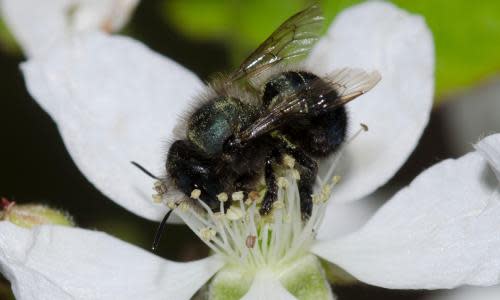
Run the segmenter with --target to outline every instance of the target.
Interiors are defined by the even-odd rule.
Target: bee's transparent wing
[[[247,141],[277,128],[287,120],[317,115],[344,105],[350,101],[369,91],[380,81],[381,77],[377,71],[369,72],[359,69],[344,68],[333,72],[323,78],[319,78],[295,93],[290,93],[278,99],[253,123],[238,134],[238,138],[242,141]]]
[[[241,79],[254,77],[271,67],[279,65],[284,62],[300,60],[307,56],[314,44],[318,41],[324,20],[320,7],[317,5],[312,5],[306,9],[292,16],[277,29],[247,58],[235,72],[230,75],[230,81],[237,81]]]

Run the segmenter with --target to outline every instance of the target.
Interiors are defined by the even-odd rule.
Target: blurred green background
[[[500,1],[394,0],[397,5],[409,11],[423,15],[434,34],[436,49],[436,106],[420,144],[404,167],[384,189],[384,193],[389,195],[399,187],[406,184],[425,168],[444,158],[458,156],[470,150],[470,145],[482,135],[500,131],[500,80],[497,76],[500,70]],[[0,18],[0,97],[1,101],[0,150],[0,195],[21,202],[41,202],[67,211],[74,216],[79,226],[104,231],[148,250],[157,224],[139,218],[114,204],[93,187],[77,169],[66,151],[53,121],[28,95],[18,66],[24,59],[17,45]],[[232,69],[284,20],[307,5],[310,1],[288,0],[223,1],[211,0],[143,0],[123,33],[135,37],[156,51],[177,61],[192,70],[205,80],[213,73]],[[191,260],[206,255],[209,251],[185,226],[169,226],[160,247],[160,255],[179,261]],[[420,299],[429,293],[421,291],[394,291],[362,285],[333,287],[340,299]],[[329,24],[340,10],[361,1],[338,0],[334,1],[320,1]],[[0,282],[0,299],[10,299],[9,283],[4,280]]]

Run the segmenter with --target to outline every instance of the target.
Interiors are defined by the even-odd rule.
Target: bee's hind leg
[[[266,158],[265,163],[265,168],[264,173],[265,181],[267,189],[266,194],[264,197],[261,207],[259,211],[261,215],[267,215],[272,209],[273,203],[277,200],[278,190],[276,176],[273,169],[273,165],[278,162],[278,160],[281,156],[281,152],[277,151],[278,150],[273,150],[271,154]]]
[[[312,212],[312,208],[313,204],[312,200],[313,188],[318,170],[317,162],[303,151],[297,148],[291,148],[283,144],[280,150],[275,149],[272,154],[267,157],[265,164],[265,179],[267,190],[260,209],[260,215],[267,215],[272,209],[272,205],[277,199],[278,189],[276,176],[273,169],[273,165],[281,158],[283,154],[287,154],[293,157],[296,161],[298,165],[297,169],[299,170],[300,178],[298,185],[301,207],[301,212],[304,219],[308,219]]]
[[[291,156],[295,159],[299,166],[297,168],[300,175],[300,179],[298,183],[298,187],[299,191],[301,207],[302,216],[304,219],[308,219],[312,212],[312,207],[313,205],[312,198],[314,182],[315,182],[318,170],[318,165],[316,161],[303,151],[298,148],[294,148],[292,149],[288,148],[286,153]]]

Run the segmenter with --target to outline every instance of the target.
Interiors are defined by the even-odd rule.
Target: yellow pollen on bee
[[[277,209],[281,209],[285,207],[284,201],[280,200],[278,200],[273,203],[273,208]]]
[[[295,169],[292,170],[292,175],[295,180],[300,180],[300,173]]]
[[[189,207],[190,208],[188,203],[184,201],[183,201],[179,204],[178,208],[179,206],[179,208],[182,212],[186,212],[189,211]]]
[[[322,202],[321,196],[317,195],[313,195],[312,198],[313,205],[314,204],[318,204]]]
[[[283,158],[283,164],[287,167],[291,169],[293,169],[295,165],[295,160],[292,156],[288,155],[284,155]]]
[[[337,176],[333,176],[332,181],[333,184],[337,184],[341,179],[341,176],[335,175]]]
[[[283,177],[279,177],[277,180],[277,183],[278,187],[283,188],[289,187],[288,186],[288,181],[287,179]]]

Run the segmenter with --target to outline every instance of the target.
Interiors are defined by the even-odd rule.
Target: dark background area
[[[50,118],[27,93],[19,67],[24,58],[4,52],[0,52],[0,179],[0,195],[21,203],[33,202],[42,203],[67,211],[73,216],[80,227],[103,231],[149,250],[157,224],[140,218],[123,209],[105,197],[89,183],[76,167],[64,146],[54,122]],[[177,61],[205,79],[214,72],[229,69],[228,49],[222,43],[212,42],[198,42],[186,39],[165,23],[157,8],[158,2],[148,0],[141,3],[134,16],[134,21],[127,31],[130,35],[139,37],[142,42],[156,51]],[[403,168],[388,185],[399,186],[407,183],[425,168],[445,158],[458,155],[448,147],[446,130],[443,124],[446,118],[445,113],[454,105],[454,101],[445,101],[442,106],[436,107],[420,144]],[[209,251],[187,227],[171,225],[161,243],[159,255],[173,260],[186,261],[205,256]],[[348,287],[334,287],[334,291],[340,299],[420,299],[429,292],[419,291],[394,291],[360,284]],[[3,280],[4,294],[9,283]],[[0,294],[1,300],[8,296]]]

